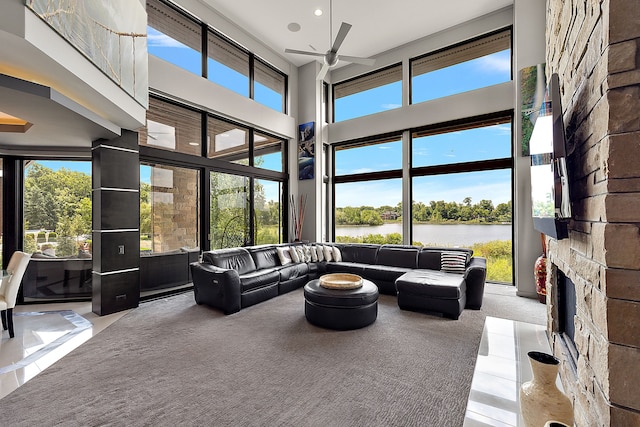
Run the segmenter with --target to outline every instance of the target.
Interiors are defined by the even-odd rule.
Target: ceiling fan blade
[[[298,50],[290,49],[285,49],[285,53],[289,53],[307,55],[312,56],[323,57],[326,55],[325,54],[317,52],[302,51]]]
[[[352,26],[353,25],[343,22],[342,23],[335,40],[331,49],[332,52],[337,52],[351,28]]]
[[[324,63],[322,67],[317,76],[317,80],[323,80],[327,73],[329,69],[330,68],[328,64]]]
[[[373,66],[375,63],[375,59],[350,56],[343,55],[339,55],[339,59],[353,63],[355,63],[369,66]]]

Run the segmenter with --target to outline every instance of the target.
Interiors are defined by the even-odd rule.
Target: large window
[[[335,150],[335,172],[336,176],[377,172],[388,170],[401,169],[402,163],[402,145],[400,136],[392,136],[394,137],[376,139],[372,141],[367,141],[359,143],[337,146]]]
[[[402,181],[400,177],[395,179],[376,180],[335,184],[335,241],[339,242],[390,243],[399,244],[403,243],[402,222]]]
[[[249,177],[215,172],[210,172],[210,241],[211,249],[227,248],[243,246],[250,244],[249,213]]]
[[[221,85],[241,95],[249,97],[249,54],[212,31],[208,31],[208,79]]]
[[[24,223],[23,250],[32,255],[32,260],[23,280],[23,293],[25,301],[30,301],[51,299],[58,300],[73,298],[87,298],[91,296],[92,238],[91,161],[65,161],[29,160],[24,162],[24,193],[23,219]]]
[[[282,186],[281,182],[259,179],[254,179],[254,207],[255,211],[254,216],[255,244],[279,243],[283,243],[282,199],[283,201]]]
[[[208,135],[208,142],[207,157],[245,165],[249,165],[249,129],[245,127],[213,117],[209,116],[207,129]]]
[[[335,240],[342,242],[388,243],[403,243],[402,222],[402,142],[399,134],[362,141],[351,142],[334,147],[334,160]]]
[[[147,7],[148,21],[147,32],[149,53],[200,76],[202,75],[202,64],[201,29],[200,24],[186,16],[172,7],[158,0],[147,0]]]
[[[200,184],[199,171],[190,169],[160,164],[142,163],[140,167],[140,250],[144,253],[161,253],[184,249],[191,249],[199,247],[199,218]]]
[[[338,83],[333,86],[334,114],[334,121],[338,122],[401,107],[402,103],[402,67],[400,64],[346,81]]]
[[[283,153],[284,141],[278,138],[254,131],[253,135],[254,149],[254,166],[274,171],[283,172]]]
[[[419,130],[412,133],[412,238],[415,243],[427,246],[469,247],[473,249],[475,254],[487,258],[488,268],[487,279],[493,281],[512,282],[512,240],[511,117],[498,117],[455,125]]]
[[[411,95],[412,103],[417,103],[472,90],[508,81],[511,79],[511,31],[507,30],[493,35],[468,42],[411,60]]]
[[[151,96],[149,102],[149,109],[147,113],[147,125],[139,131],[139,144],[159,149],[201,156],[201,113],[162,100]]]
[[[254,100],[277,111],[285,113],[285,97],[286,79],[284,75],[261,61],[256,59],[254,66]]]
[[[287,76],[230,39],[183,11],[162,0],[147,0],[148,25],[147,30],[149,54],[156,56],[239,94],[253,99],[257,102],[279,112],[286,113]],[[203,32],[206,33],[206,41],[203,46]]]

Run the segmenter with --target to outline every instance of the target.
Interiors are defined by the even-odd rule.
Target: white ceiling
[[[342,21],[354,25],[339,52],[344,55],[369,57],[497,10],[512,5],[514,0],[448,0],[444,1],[424,0],[333,0],[333,33],[330,38],[329,0],[201,0],[299,67],[315,59],[309,56],[283,53],[285,48],[312,51],[312,47],[322,54],[329,49]],[[289,23],[298,23],[301,28],[297,33],[288,29]],[[318,18],[313,13],[318,7],[325,12]],[[342,61],[338,66],[345,65]]]

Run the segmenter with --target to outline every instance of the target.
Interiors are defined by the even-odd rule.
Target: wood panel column
[[[93,284],[92,311],[99,315],[103,315],[138,307],[140,294],[139,273],[140,234],[139,229],[139,167],[138,136],[137,132],[123,130],[122,136],[115,139],[94,141],[92,147],[93,219]]]

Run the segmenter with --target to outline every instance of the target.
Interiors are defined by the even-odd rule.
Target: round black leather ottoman
[[[317,279],[309,282],[304,286],[305,308],[305,315],[307,320],[314,325],[330,329],[341,330],[348,330],[362,328],[376,321],[378,309],[377,305],[378,295],[378,287],[370,281],[363,279],[362,287],[348,290],[323,288]]]

